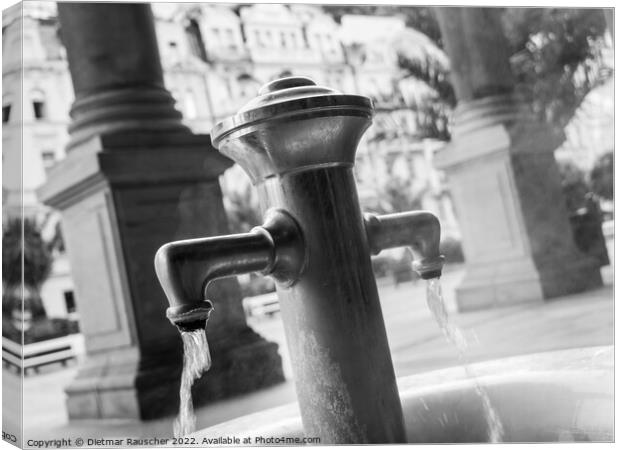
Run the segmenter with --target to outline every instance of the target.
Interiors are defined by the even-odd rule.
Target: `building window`
[[[281,78],[288,77],[294,76],[291,70],[289,69],[283,69],[278,76]]]
[[[204,61],[206,61],[207,57],[201,32],[198,23],[193,19],[191,19],[186,29],[186,32],[189,38],[190,51],[192,55],[199,58]]]
[[[169,41],[168,44],[168,54],[170,59],[172,63],[178,63],[180,59],[180,56],[177,42],[175,41]]]
[[[237,78],[237,84],[239,87],[240,96],[244,98],[249,96],[256,95],[259,86],[256,86],[260,83],[256,80],[250,75],[246,73],[241,73]]]
[[[220,31],[218,28],[214,28],[213,27],[212,32],[214,39],[218,45],[221,43],[221,38]]]
[[[33,113],[35,120],[40,120],[46,118],[47,114],[45,96],[43,92],[39,90],[35,90],[31,93],[30,97],[32,104],[33,109]]]
[[[342,79],[340,76],[336,75],[334,75],[332,79],[333,81],[333,86],[337,89],[342,91],[343,89]]]
[[[74,295],[73,291],[64,291],[64,295],[65,303],[67,311],[68,314],[75,313],[76,311],[76,307]]]
[[[235,40],[234,33],[232,29],[225,29],[225,40],[228,47],[232,49],[236,49],[237,46]]]
[[[33,101],[33,110],[35,119],[39,120],[45,118],[46,114],[45,107],[45,103],[41,101]]]
[[[264,47],[265,45],[264,40],[262,34],[259,30],[253,30],[252,34],[253,36],[254,45],[258,47]]]
[[[52,150],[46,150],[41,152],[41,155],[43,163],[44,169],[47,170],[51,168],[56,162],[56,155],[54,151]]]
[[[7,123],[9,121],[10,117],[11,105],[9,104],[5,104],[7,105],[3,105],[2,112],[2,121],[3,123]]]
[[[322,50],[323,46],[322,45],[321,35],[317,33],[316,32],[313,36],[314,46],[315,47],[318,49]]]

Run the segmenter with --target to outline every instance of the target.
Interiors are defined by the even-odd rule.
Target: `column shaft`
[[[563,140],[544,125],[533,121],[529,108],[514,95],[514,80],[510,71],[508,46],[501,29],[499,10],[480,8],[437,8],[443,38],[452,64],[452,75],[458,99],[451,144],[437,155],[435,166],[446,171],[463,237],[463,244],[466,261],[466,276],[457,290],[457,302],[460,310],[526,301],[535,301],[592,288],[601,284],[600,272],[595,261],[579,252],[574,244],[553,152]]]
[[[168,132],[188,129],[181,123],[182,116],[174,107],[174,100],[164,86],[162,70],[157,45],[152,12],[148,3],[59,3],[58,8],[62,41],[66,48],[70,71],[76,97],[70,113],[73,120],[69,127],[71,139],[68,145],[68,150],[99,133],[121,130],[150,130],[156,132]]]

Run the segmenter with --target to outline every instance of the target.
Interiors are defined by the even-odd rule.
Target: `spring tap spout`
[[[246,233],[177,241],[163,245],[155,255],[155,270],[170,305],[166,312],[168,319],[181,330],[190,330],[204,327],[213,308],[212,302],[206,298],[207,288],[210,282],[216,279],[248,273],[257,272],[273,276],[280,284],[291,284],[295,282],[303,267],[304,260],[303,242],[300,230],[295,221],[289,214],[281,210],[272,210],[267,213],[264,224]]]
[[[440,253],[439,246],[441,230],[438,218],[433,214],[427,211],[414,211],[377,216],[368,212],[364,216],[365,228],[371,252],[374,256],[385,249],[405,246],[409,246],[412,250],[416,259],[413,263],[414,270],[424,279],[436,278],[441,276],[444,258]]]

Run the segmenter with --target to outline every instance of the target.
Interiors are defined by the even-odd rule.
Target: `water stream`
[[[493,443],[502,442],[504,432],[503,425],[496,411],[491,402],[487,391],[481,386],[469,364],[466,353],[468,345],[467,341],[460,328],[450,322],[444,299],[442,294],[440,280],[436,278],[428,281],[427,288],[427,303],[435,319],[446,338],[456,347],[463,367],[468,377],[473,380],[476,393],[480,397],[483,406],[488,429],[488,440]]]
[[[208,371],[211,365],[211,359],[206,334],[206,330],[201,328],[191,331],[185,331],[181,332],[184,350],[183,363],[183,367],[180,391],[180,403],[179,414],[174,423],[173,428],[174,437],[181,438],[195,431],[196,421],[193,406],[191,388],[194,382],[207,371]]]

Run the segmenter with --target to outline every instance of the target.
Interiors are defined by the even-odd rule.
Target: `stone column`
[[[87,358],[74,381],[66,389],[69,418],[154,418],[177,412],[182,355],[179,332],[165,319],[166,299],[155,275],[153,263],[156,250],[167,241],[229,233],[218,178],[233,163],[211,147],[209,135],[194,135],[181,122],[181,114],[174,109],[174,101],[164,86],[150,6],[146,4],[82,3],[59,3],[58,10],[76,96],[71,112],[70,141],[67,157],[53,169],[38,195],[46,204],[61,210],[63,230],[72,270],[81,325],[86,341]],[[282,363],[275,344],[266,341],[247,326],[241,303],[240,289],[236,280],[223,280],[210,288],[210,297],[216,304],[208,329],[213,359],[212,369],[194,388],[195,404],[283,382]]]
[[[560,178],[553,152],[562,142],[562,136],[554,135],[549,128],[535,120],[527,107],[514,93],[514,82],[509,63],[508,45],[502,31],[497,9],[471,8],[436,8],[442,34],[451,61],[453,82],[458,100],[451,144],[436,155],[436,167],[446,171],[458,219],[461,226],[466,264],[466,275],[456,294],[458,309],[463,310],[528,301],[535,301],[577,292],[601,285],[600,271],[596,262],[578,251],[574,243],[562,192]]]

